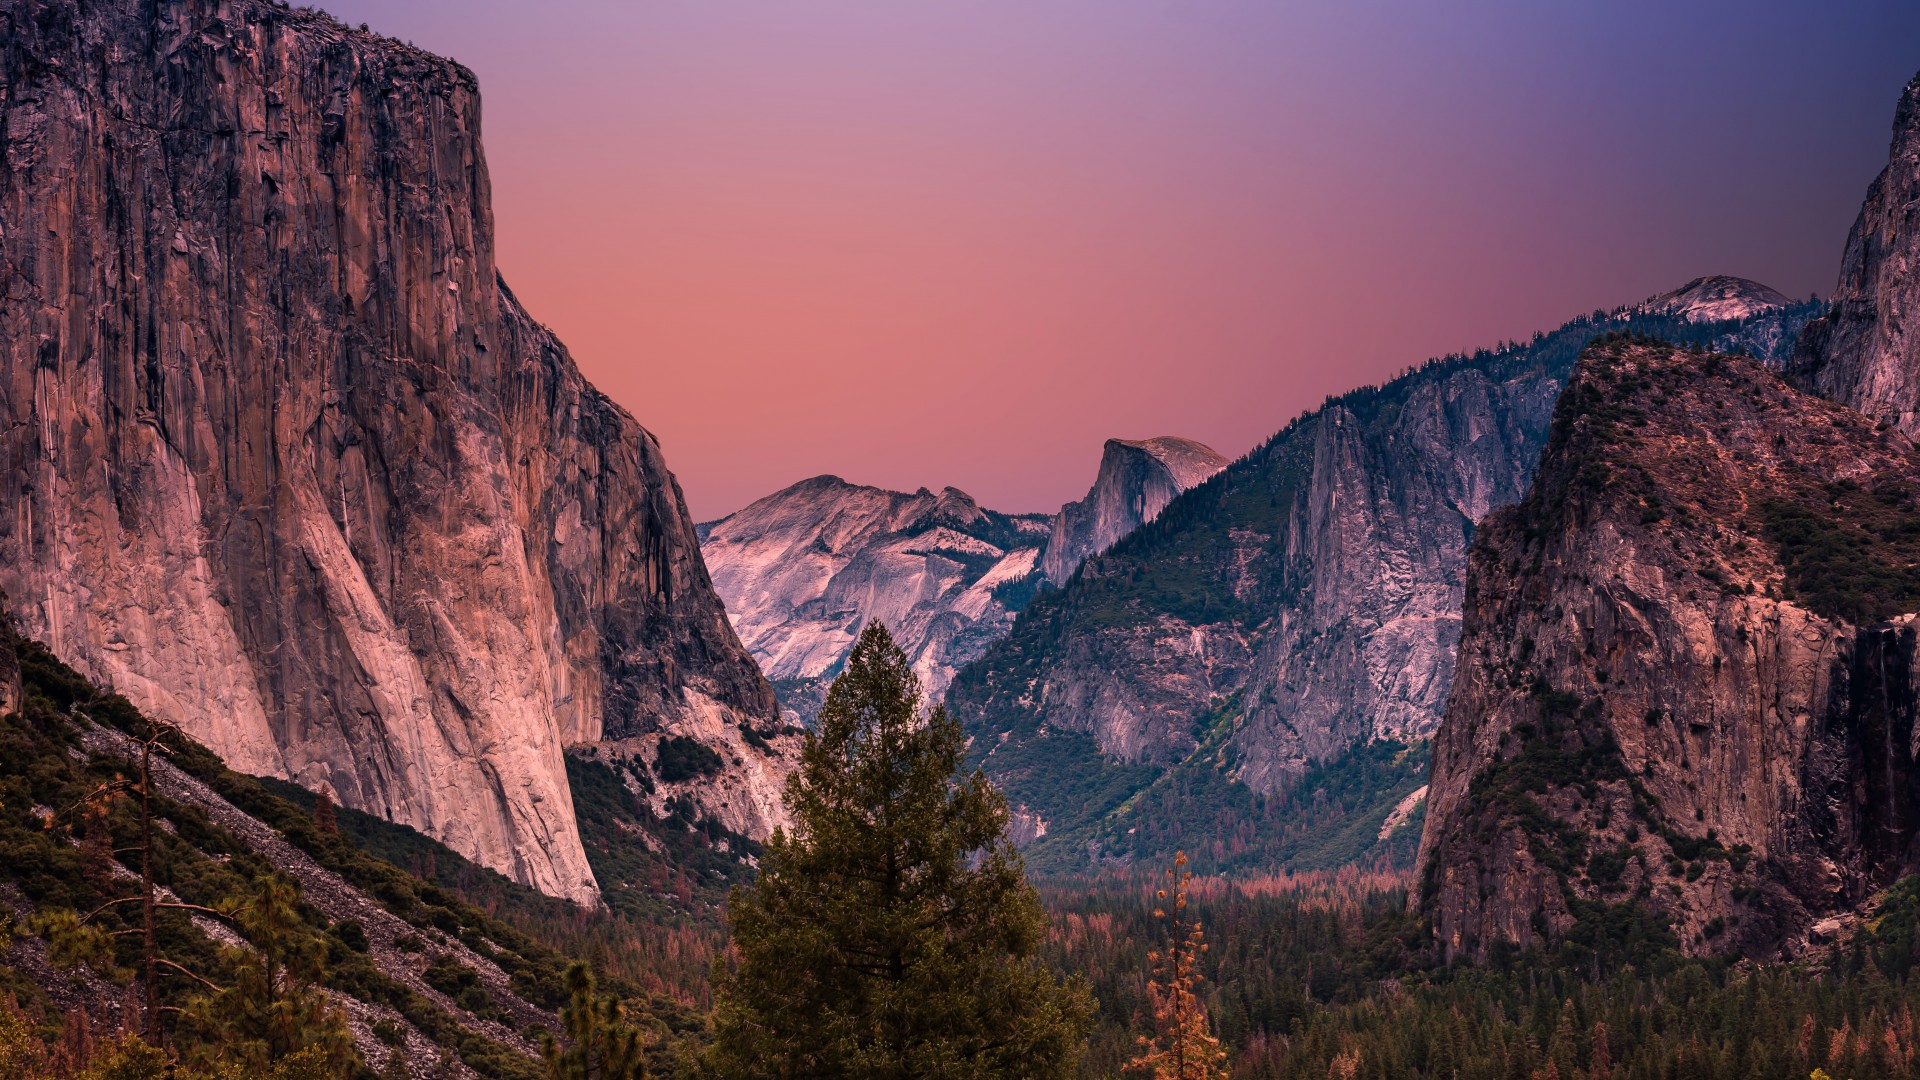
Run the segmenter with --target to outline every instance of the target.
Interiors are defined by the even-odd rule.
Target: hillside
[[[1627,309],[1585,317],[1525,343],[1429,363],[1392,382],[1334,398],[1167,507],[1156,520],[1084,564],[1063,589],[1036,597],[1005,638],[955,678],[947,700],[974,736],[974,756],[1018,808],[1034,865],[1065,869],[1108,858],[1148,857],[1182,846],[1205,866],[1330,865],[1354,858],[1409,858],[1421,824],[1418,809],[1390,815],[1425,783],[1425,744],[1446,705],[1459,633],[1467,548],[1483,515],[1522,498],[1544,442],[1555,400],[1583,346],[1596,334],[1630,330],[1730,349],[1767,345],[1775,363],[1819,305],[1804,303],[1724,324]]]
[[[657,979],[652,994],[634,978],[655,967],[604,947],[634,936],[639,927],[608,913],[586,919],[577,908],[510,881],[407,828],[343,808],[329,821],[312,812],[313,794],[229,771],[216,756],[184,736],[168,735],[154,760],[155,879],[166,897],[216,907],[252,892],[271,874],[298,883],[300,923],[290,931],[323,953],[325,994],[345,1013],[360,1060],[381,1069],[397,1054],[416,1076],[539,1077],[537,1032],[558,1029],[553,1011],[566,997],[559,978],[574,948],[600,953],[603,984],[673,1033],[699,1030],[700,1015],[673,1002]],[[37,643],[15,637],[1,617],[0,682],[0,743],[0,904],[14,932],[4,943],[0,982],[28,1018],[55,1034],[136,1024],[139,936],[116,936],[111,954],[78,965],[60,960],[61,940],[36,919],[60,910],[86,912],[115,897],[138,895],[138,820],[137,799],[120,798],[100,820],[113,856],[94,852],[94,826],[63,812],[104,781],[138,776],[139,742],[154,729],[124,698],[99,691]],[[246,942],[217,918],[162,910],[158,928],[162,954],[194,974],[161,980],[157,993],[162,1008],[191,1007],[204,990],[196,978],[229,985]],[[139,926],[137,907],[104,910],[97,924],[110,934]],[[175,1040],[189,1050],[200,1035],[182,1025]]]

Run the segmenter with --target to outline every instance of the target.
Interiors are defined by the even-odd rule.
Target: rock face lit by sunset
[[[0,0],[0,1080],[721,1080],[964,1077],[968,1080],[1839,1080],[1920,1075],[1920,69],[1920,9],[1910,4],[1132,2],[823,3],[443,0]]]

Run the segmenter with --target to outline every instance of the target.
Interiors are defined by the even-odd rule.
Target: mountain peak
[[[1106,549],[1127,533],[1157,516],[1180,493],[1202,482],[1227,465],[1227,459],[1201,442],[1176,436],[1160,436],[1139,440],[1107,439],[1095,481],[1084,499],[1066,505],[1055,520],[1053,534],[1041,561],[1048,580],[1062,585],[1085,558]]]
[[[1747,318],[1763,312],[1789,306],[1792,302],[1790,298],[1766,285],[1748,279],[1725,275],[1714,275],[1694,279],[1674,290],[1651,297],[1639,305],[1639,310],[1648,313],[1677,315],[1696,323],[1724,321]]]

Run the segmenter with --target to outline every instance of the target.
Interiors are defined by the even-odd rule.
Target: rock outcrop
[[[1598,928],[1615,905],[1634,904],[1671,924],[1690,953],[1794,954],[1823,919],[1855,911],[1873,891],[1920,864],[1920,762],[1916,762],[1915,610],[1920,610],[1920,453],[1905,436],[1851,410],[1796,391],[1760,363],[1614,339],[1590,350],[1558,405],[1552,438],[1527,500],[1488,519],[1472,550],[1456,685],[1437,736],[1423,852],[1422,901],[1450,954],[1485,955],[1496,943],[1555,944],[1584,922]]]
[[[1053,521],[1052,531],[1040,561],[1041,571],[1053,586],[1064,585],[1086,557],[1104,551],[1136,528],[1158,515],[1176,496],[1208,479],[1227,465],[1227,459],[1197,441],[1177,437],[1163,436],[1138,441],[1111,439],[1105,443],[1095,481],[1084,499],[1064,505]]]
[[[976,657],[1011,624],[1013,615],[1037,587],[1036,562],[1048,534],[1044,515],[1004,515],[983,509],[959,489],[904,493],[851,484],[830,475],[796,483],[700,530],[706,565],[741,637],[799,719],[811,719],[867,621],[882,620],[911,659],[926,694],[937,700],[958,667]]]
[[[253,0],[18,2],[0,12],[5,165],[0,166],[0,580],[23,630],[146,710],[175,721],[241,769],[331,788],[344,803],[418,828],[466,855],[550,893],[590,901],[596,889],[576,831],[562,753],[567,744],[654,737],[694,724],[728,733],[776,717],[772,692],[738,642],[710,585],[677,487],[651,434],[584,381],[561,343],[528,316],[497,275],[477,87],[466,68],[312,12]],[[782,760],[731,746],[756,790],[778,792]]]
[[[1920,75],[1907,85],[1896,113],[1889,164],[1872,184],[1848,239],[1829,314],[1809,326],[1792,365],[1792,377],[1806,389],[1893,424],[1910,436],[1920,436],[1920,274],[1920,226],[1913,209],[1920,201]]]
[[[1729,322],[1695,322],[1683,312],[1626,310],[1580,320],[1521,345],[1433,362],[1393,382],[1330,400],[1206,483],[1173,500],[1156,519],[1085,563],[1066,588],[1038,595],[1006,638],[955,678],[947,702],[974,735],[977,758],[1021,810],[1049,823],[1048,841],[1103,850],[1145,826],[1178,847],[1179,821],[1135,822],[1139,793],[1163,784],[1191,784],[1196,767],[1261,795],[1280,795],[1317,763],[1332,762],[1374,738],[1419,743],[1437,726],[1451,688],[1469,544],[1483,515],[1523,497],[1546,437],[1555,399],[1585,343],[1599,333],[1629,329],[1729,348],[1784,341],[1817,307],[1805,302]],[[1055,764],[1072,757],[1098,776],[1078,785],[1063,783]],[[1384,821],[1403,793],[1371,809]]]

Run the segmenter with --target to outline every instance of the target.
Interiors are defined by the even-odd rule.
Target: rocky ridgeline
[[[1807,328],[1791,368],[1791,376],[1809,391],[1839,401],[1875,418],[1888,420],[1911,437],[1920,437],[1920,276],[1920,234],[1912,210],[1920,200],[1920,75],[1907,85],[1896,112],[1889,163],[1872,184],[1847,241],[1830,313]]]
[[[1482,955],[1495,943],[1551,944],[1616,903],[1635,902],[1672,921],[1689,951],[1774,956],[1804,947],[1823,919],[1846,915],[1915,863],[1910,845],[1920,824],[1920,767],[1915,760],[1914,610],[1920,609],[1920,453],[1900,431],[1795,389],[1752,360],[1685,353],[1664,344],[1608,343],[1590,351],[1560,403],[1552,440],[1529,498],[1487,521],[1473,550],[1458,680],[1435,743],[1432,791],[1423,846],[1424,900],[1449,951]]]
[[[700,527],[703,554],[737,631],[779,689],[783,705],[799,720],[811,719],[865,623],[879,618],[907,652],[929,698],[939,699],[956,672],[1008,631],[1015,615],[1040,588],[1068,580],[1081,561],[1152,518],[1182,491],[1205,480],[1226,463],[1216,452],[1190,439],[1160,437],[1138,441],[1108,440],[1090,494],[1054,515],[1011,515],[985,510],[958,488],[902,493],[848,483],[834,476],[814,477],[757,501],[737,513]]]
[[[439,838],[459,852],[552,894],[589,901],[597,890],[577,833],[562,754],[566,746],[620,739],[643,758],[663,734],[695,732],[739,766],[707,810],[736,832],[764,835],[776,819],[786,754],[749,751],[741,727],[776,721],[773,693],[737,640],[711,587],[678,489],[651,434],[584,381],[562,344],[527,314],[497,275],[476,80],[461,66],[306,10],[247,0],[80,4],[22,1],[0,14],[5,156],[0,159],[0,401],[0,582],[23,627],[91,677],[183,727],[244,771],[283,776]],[[722,784],[689,786],[696,801]]]
[[[1807,328],[1782,380],[1750,362],[1615,341],[1591,352],[1560,404],[1553,437],[1528,500],[1488,521],[1473,554],[1459,682],[1436,740],[1431,804],[1422,851],[1422,900],[1449,952],[1483,955],[1501,943],[1553,944],[1638,907],[1672,924],[1689,951],[1778,958],[1830,939],[1887,883],[1920,867],[1920,732],[1916,732],[1915,623],[1920,607],[1920,397],[1920,344],[1909,326],[1920,290],[1909,207],[1920,194],[1920,77],[1897,108],[1889,166],[1874,182],[1850,236],[1830,311]]]
[[[1459,638],[1468,546],[1482,517],[1523,497],[1547,434],[1554,403],[1582,347],[1596,334],[1629,328],[1728,348],[1771,341],[1777,363],[1817,304],[1780,305],[1772,289],[1722,278],[1710,300],[1742,317],[1717,322],[1676,294],[1571,323],[1529,342],[1432,363],[1393,382],[1332,399],[1226,470],[1176,499],[1153,521],[1086,563],[1065,589],[1038,597],[1007,636],[956,678],[948,702],[974,733],[981,762],[1030,816],[1079,850],[1129,844],[1138,794],[1163,784],[1192,785],[1195,762],[1223,782],[1267,794],[1285,793],[1297,779],[1371,739],[1424,740],[1445,710]],[[1054,763],[1071,759],[1101,776],[1081,784],[1064,784]],[[1382,788],[1376,829],[1402,796]]]

